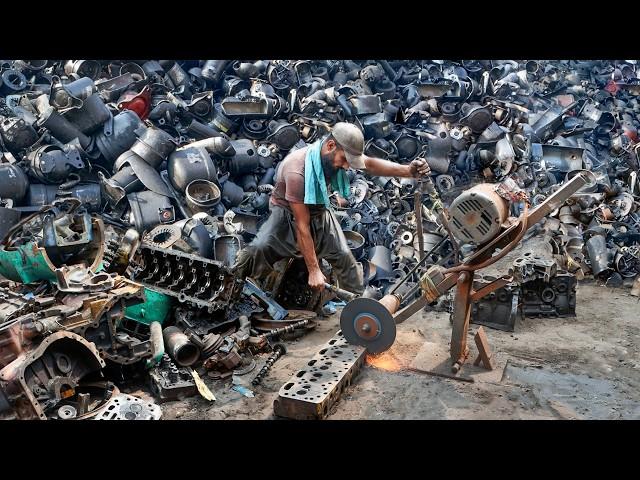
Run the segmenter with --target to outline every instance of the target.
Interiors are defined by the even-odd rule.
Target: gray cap
[[[363,152],[364,152],[364,138],[363,134],[355,125],[345,122],[340,122],[335,124],[331,133],[333,137],[342,149],[344,150],[346,158],[351,168],[358,169],[364,169],[365,167]]]

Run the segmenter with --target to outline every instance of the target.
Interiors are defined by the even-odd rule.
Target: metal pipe
[[[164,328],[163,335],[164,342],[167,352],[176,363],[181,366],[191,366],[197,361],[200,355],[200,351],[198,347],[190,341],[188,337],[178,328],[174,326]]]
[[[214,137],[227,137],[223,134],[210,127],[210,126],[193,119],[187,128],[187,132],[195,137],[199,140]]]
[[[350,301],[358,297],[358,295],[354,293],[341,289],[335,286],[328,283],[325,283],[324,285],[326,289],[334,293],[340,297],[345,299],[348,301]]]
[[[162,327],[160,323],[155,321],[150,324],[150,337],[152,352],[152,357],[147,360],[146,367],[150,368],[158,364],[165,352],[165,348]]]

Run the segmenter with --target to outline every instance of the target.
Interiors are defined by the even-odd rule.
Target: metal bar
[[[396,324],[400,324],[401,323],[426,306],[428,303],[427,299],[423,296],[422,296],[400,311],[393,317]]]
[[[350,301],[356,298],[358,298],[358,295],[354,293],[348,291],[337,287],[328,283],[325,283],[325,288],[330,291],[334,293],[339,297],[348,300],[346,301]]]
[[[470,298],[471,302],[477,301],[485,296],[490,293],[504,286],[513,281],[513,276],[504,276],[499,278],[478,290],[471,293]]]
[[[473,272],[462,272],[458,278],[453,313],[453,322],[450,351],[451,361],[462,364],[467,355],[467,334],[470,318],[470,294],[473,282]]]
[[[388,294],[393,294],[419,267],[423,265],[426,261],[449,237],[444,236],[429,252],[408,272],[399,282],[395,284],[393,288]]]
[[[474,378],[460,377],[456,376],[442,373],[425,370],[413,367],[408,367],[407,370],[413,372],[423,374],[440,377],[470,383],[474,383]]]
[[[422,260],[424,256],[424,241],[422,219],[422,182],[420,181],[416,190],[414,194],[414,205],[416,221],[416,232],[418,236],[419,251],[418,252],[418,259]]]
[[[286,353],[286,349],[283,344],[278,344],[274,346],[274,351],[267,359],[265,364],[260,371],[254,378],[251,383],[255,386],[259,385],[267,374],[273,365],[280,357]]]
[[[479,365],[480,361],[484,364],[485,368],[489,370],[494,370],[494,363],[492,358],[492,354],[486,334],[482,325],[478,330],[474,338],[479,354],[474,363],[474,365]]]
[[[262,338],[267,339],[281,334],[290,332],[300,327],[307,325],[311,320],[309,319],[304,319],[291,324],[281,328],[277,328],[269,331],[262,334],[257,335],[257,338]]]

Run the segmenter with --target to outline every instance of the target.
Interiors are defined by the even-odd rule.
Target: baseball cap
[[[345,122],[340,122],[335,124],[331,132],[332,136],[340,147],[344,150],[346,158],[351,168],[358,169],[365,169],[364,156],[364,138],[363,134],[355,125]]]

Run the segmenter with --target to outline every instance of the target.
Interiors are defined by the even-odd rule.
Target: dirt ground
[[[490,372],[471,364],[477,353],[473,339],[477,326],[472,324],[468,339],[470,358],[460,374],[474,380],[474,384],[407,371],[406,366],[419,364],[422,359],[433,360],[435,355],[444,360],[448,355],[451,328],[448,312],[423,311],[398,326],[396,342],[383,358],[391,371],[367,363],[331,411],[329,419],[640,419],[639,298],[629,295],[630,288],[608,288],[586,280],[578,284],[576,318],[527,318],[517,324],[515,332],[506,332],[485,328],[498,368]],[[255,397],[247,398],[232,389],[232,380],[218,381],[203,377],[216,398],[215,403],[196,397],[161,404],[164,419],[274,419],[273,402],[281,386],[339,330],[339,312],[319,321],[316,329],[302,338],[287,344],[289,353],[276,362],[260,387],[252,388]],[[502,261],[510,261],[527,250],[521,246]],[[264,362],[264,355],[255,370],[246,376],[251,379]]]

